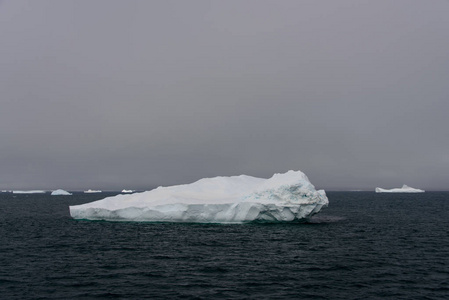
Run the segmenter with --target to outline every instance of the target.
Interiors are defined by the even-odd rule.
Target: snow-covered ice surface
[[[61,189],[56,189],[58,190],[54,190],[51,194],[52,195],[72,195],[72,194],[66,191]]]
[[[302,222],[320,211],[322,207],[329,204],[324,190],[316,191],[305,174],[299,171],[289,171],[283,174],[275,174],[269,179],[258,178],[244,175],[227,177],[204,178],[193,183],[168,187],[160,187],[150,191],[128,195],[120,195],[89,203],[70,207],[70,213],[73,218],[78,219],[118,221],[175,222],[218,223],[269,222]]]
[[[426,191],[419,189],[412,188],[404,184],[401,188],[385,189],[377,187],[375,188],[375,192],[378,193],[422,193]]]

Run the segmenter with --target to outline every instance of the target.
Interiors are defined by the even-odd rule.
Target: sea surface
[[[449,299],[449,192],[427,192],[423,194],[377,194],[373,192],[327,192],[330,204],[306,224],[173,224],[77,221],[70,217],[68,207],[101,199],[114,193],[88,194],[76,193],[72,196],[52,196],[48,194],[18,195],[7,193],[0,193],[0,299],[271,299]]]

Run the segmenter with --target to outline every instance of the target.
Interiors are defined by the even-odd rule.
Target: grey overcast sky
[[[201,178],[245,174],[263,178],[292,169],[304,171],[316,187],[331,190],[389,188],[406,185],[431,190],[449,190],[449,1],[439,0],[352,1],[342,0],[223,1],[43,0],[6,0],[0,3],[0,189],[55,189],[80,190],[88,188],[118,190],[126,188],[147,189],[160,185],[189,183]]]

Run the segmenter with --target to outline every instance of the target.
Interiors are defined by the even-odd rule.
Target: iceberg
[[[190,184],[179,185],[167,187],[159,187],[153,190],[126,195],[119,195],[88,203],[69,207],[71,217],[76,219],[116,221],[164,222],[219,223],[274,222],[303,222],[329,204],[324,190],[316,190],[305,174],[299,171],[289,171],[283,174],[274,174],[270,179],[258,178],[245,175],[225,177],[204,178]]]
[[[378,193],[422,193],[426,191],[419,189],[412,188],[404,184],[401,188],[385,189],[377,187],[375,188],[375,192]]]
[[[55,190],[50,194],[53,195],[72,195],[72,194],[64,190],[60,189],[56,190]]]
[[[83,192],[86,193],[100,193],[103,191],[99,190],[94,190],[90,189],[86,191]]]
[[[128,190],[124,189],[120,192],[123,193],[132,193],[135,191],[131,190]]]
[[[31,190],[25,191],[15,190],[14,189],[13,194],[39,194],[46,193],[46,191],[42,190]]]

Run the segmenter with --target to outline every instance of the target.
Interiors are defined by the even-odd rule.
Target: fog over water
[[[346,1],[125,1],[107,0],[85,1],[39,1],[5,0],[0,5],[0,189],[146,189],[160,185],[188,183],[204,177],[245,174],[264,178],[292,169],[304,171],[316,187],[334,190],[388,188],[399,187],[403,184],[427,190],[449,190],[449,146],[449,1]]]

